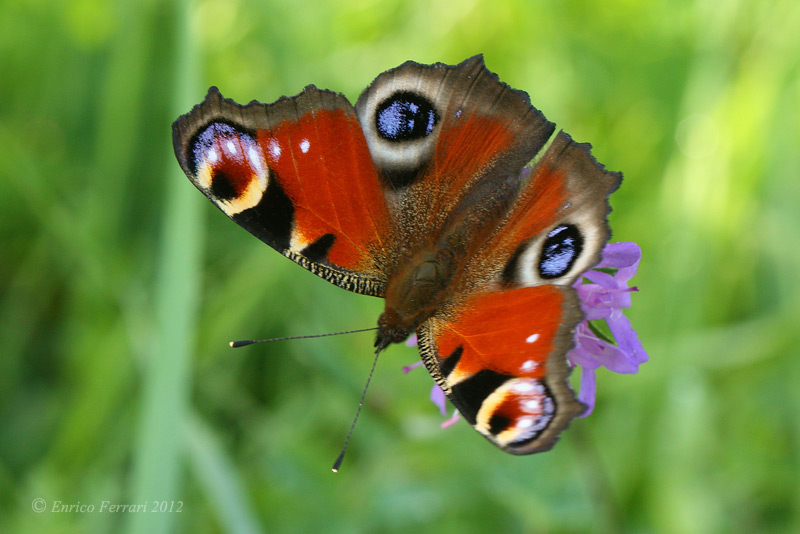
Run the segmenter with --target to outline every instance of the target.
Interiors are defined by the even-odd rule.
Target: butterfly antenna
[[[353,330],[322,334],[293,336],[259,340],[242,340],[229,342],[230,348],[235,348],[253,344],[289,340],[300,339],[315,338],[339,335],[369,331],[373,330],[377,330],[378,327],[373,327],[371,328],[359,329]]]
[[[358,405],[356,413],[346,437],[341,451],[333,465],[332,472],[337,473],[345,455],[349,442],[363,405],[367,391],[374,373],[380,352],[385,347],[379,346],[376,350],[374,359],[365,385]]]

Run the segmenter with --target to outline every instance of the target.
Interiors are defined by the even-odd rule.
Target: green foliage
[[[243,0],[186,0],[182,3],[13,0],[0,4],[0,147],[0,447],[0,531],[7,532],[563,532],[796,532],[800,527],[799,329],[800,203],[800,5],[791,0],[701,2],[385,1],[290,2]],[[341,474],[328,471],[344,437],[370,362],[370,334],[229,350],[227,340],[313,333],[371,326],[382,308],[379,300],[347,294],[295,266],[228,221],[190,186],[172,156],[170,123],[215,85],[237,101],[270,101],[313,84],[343,92],[352,99],[380,72],[409,59],[454,63],[481,51],[502,80],[529,93],[536,106],[579,141],[592,141],[597,159],[626,176],[612,200],[614,240],[639,242],[644,253],[630,317],[652,359],[635,377],[598,373],[598,404],[591,418],[575,421],[552,452],[518,459],[495,450],[463,423],[442,432],[439,415],[427,400],[430,380],[422,369],[404,377],[398,370],[418,358],[413,349],[393,347],[382,358]],[[101,502],[148,505],[148,512],[100,512]],[[55,502],[96,506],[94,512],[52,512]],[[156,499],[182,508],[180,512],[150,512]],[[33,512],[36,498],[45,499],[46,512]]]

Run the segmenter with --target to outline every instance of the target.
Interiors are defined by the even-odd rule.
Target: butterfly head
[[[413,329],[402,325],[399,317],[394,310],[388,308],[379,318],[378,323],[378,332],[375,343],[375,347],[382,350],[392,343],[400,343],[406,340]]]

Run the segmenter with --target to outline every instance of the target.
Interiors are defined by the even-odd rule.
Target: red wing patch
[[[507,291],[483,294],[468,300],[456,321],[449,323],[442,331],[437,342],[444,366],[453,367],[448,379],[452,383],[457,383],[479,371],[486,369],[505,375],[538,378],[544,375],[544,368],[548,355],[553,352],[555,337],[562,318],[561,308],[564,301],[563,293],[553,286],[544,286],[532,291]],[[457,364],[448,365],[447,358],[459,347],[463,347],[463,352]]]
[[[372,249],[383,249],[383,241],[389,234],[389,217],[384,197],[358,121],[354,116],[347,116],[343,110],[321,110],[303,115],[296,121],[283,121],[272,131],[258,131],[258,140],[270,167],[294,207],[294,221],[290,248],[298,253],[328,233],[336,237],[327,254],[327,260],[336,265],[355,271],[370,266]]]

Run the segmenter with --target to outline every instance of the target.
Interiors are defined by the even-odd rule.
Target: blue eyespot
[[[540,262],[538,267],[540,277],[544,279],[553,279],[566,275],[570,270],[581,253],[583,245],[583,238],[576,226],[572,225],[559,225],[549,233],[543,244]]]
[[[417,94],[409,92],[397,92],[378,106],[376,114],[376,128],[379,135],[389,141],[407,141],[419,139],[430,135],[439,119],[437,114],[431,102]]]

